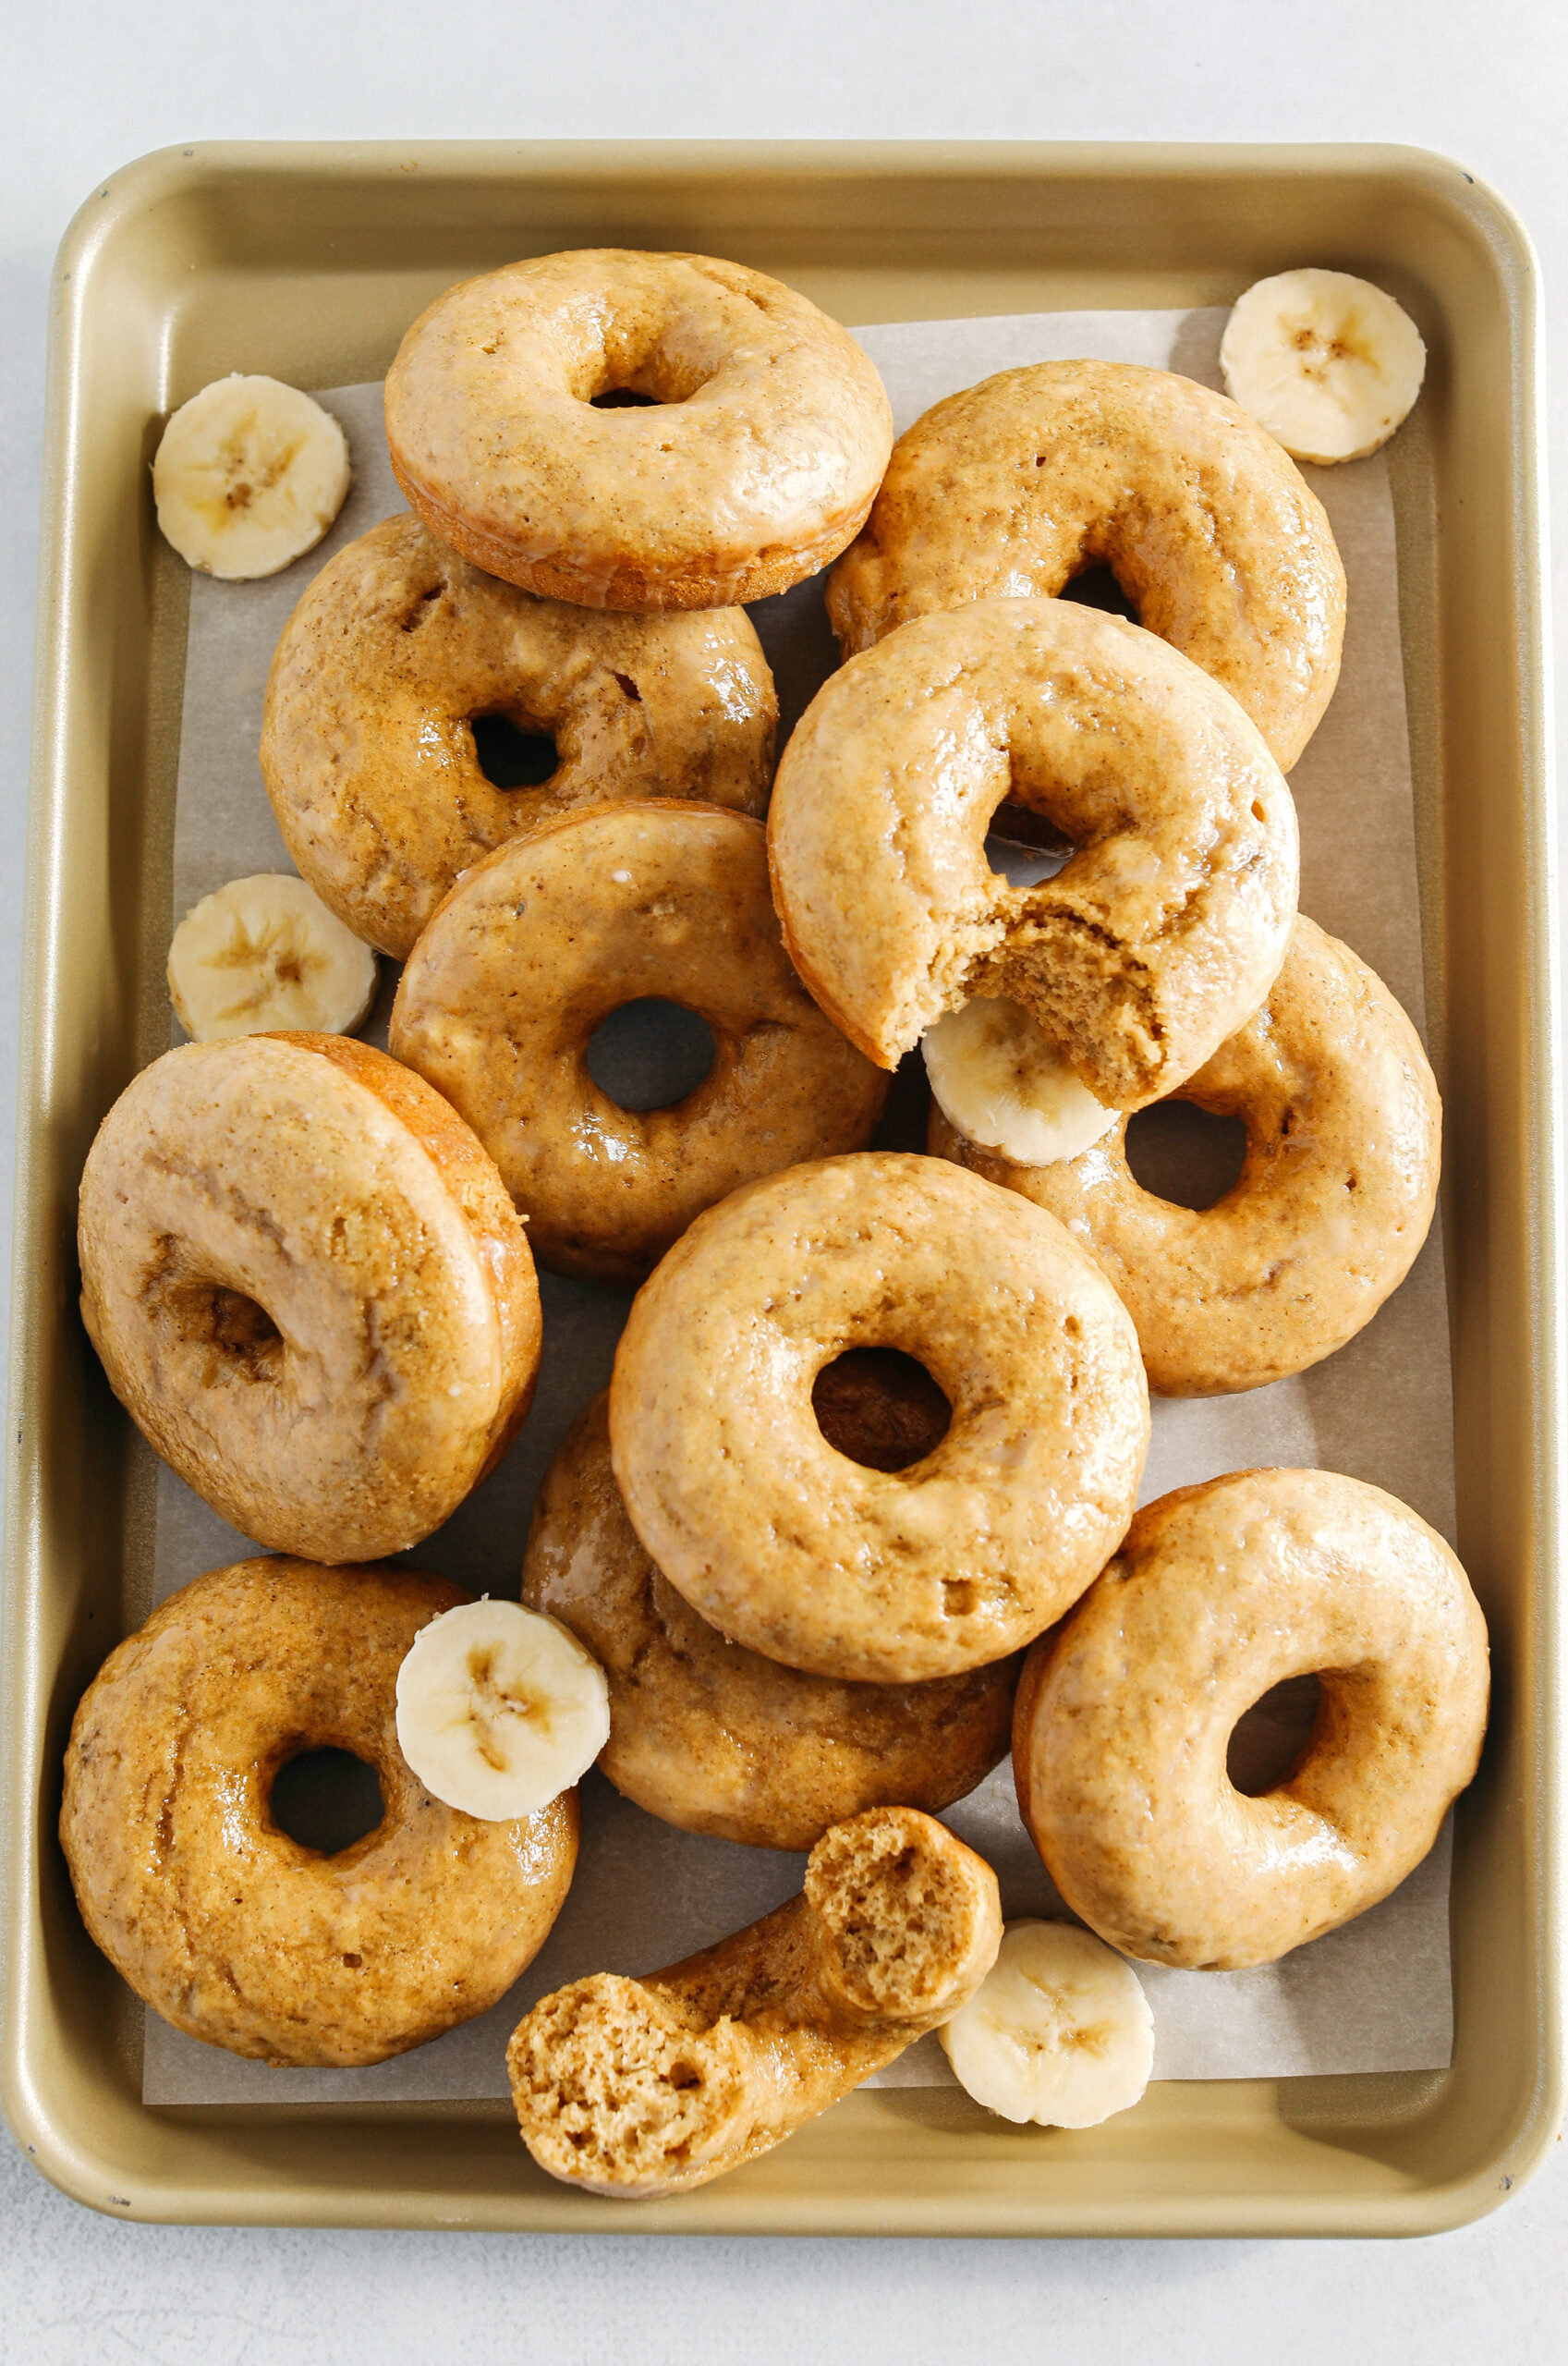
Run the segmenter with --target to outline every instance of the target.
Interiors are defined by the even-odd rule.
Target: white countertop
[[[0,65],[0,479],[12,510],[0,598],[0,1109],[13,1104],[46,292],[52,252],[79,201],[109,168],[163,144],[196,138],[632,137],[1403,140],[1449,153],[1491,183],[1525,219],[1542,258],[1549,295],[1549,431],[1563,490],[1553,504],[1553,545],[1568,553],[1568,16],[1558,0],[51,0],[31,9]],[[22,2366],[143,2358],[171,2366],[636,2360],[638,2366],[899,2360],[922,2366],[950,2354],[1067,2358],[1145,2350],[1173,2365],[1534,2361],[1568,2348],[1568,2180],[1560,2153],[1497,2214],[1463,2232],[1405,2246],[1347,2243],[869,2243],[599,2239],[163,2229],[109,2224],[46,2188],[0,2135],[0,2360]],[[1568,632],[1557,633],[1559,712],[1568,697]],[[0,1213],[8,1238],[11,1144],[3,1144]]]

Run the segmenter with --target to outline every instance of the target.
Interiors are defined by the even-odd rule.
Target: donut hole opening
[[[1095,563],[1080,570],[1064,586],[1060,596],[1136,624],[1140,622],[1136,608],[1111,567],[1103,563]]]
[[[865,1468],[894,1473],[922,1459],[939,1445],[951,1425],[952,1405],[937,1381],[917,1359],[894,1348],[869,1347],[849,1349],[820,1370],[812,1387],[812,1407],[822,1436],[836,1452]]]
[[[986,841],[988,860],[1014,885],[1027,885],[1054,875],[1071,859],[1076,847],[1047,816],[1005,797],[992,814]]]
[[[280,1377],[286,1347],[278,1327],[261,1305],[243,1293],[223,1285],[205,1282],[185,1282],[168,1292],[164,1301],[176,1331],[186,1343],[216,1353],[235,1378],[260,1383],[273,1383]]]
[[[712,1030],[703,1018],[682,1006],[659,997],[645,997],[625,1004],[607,1016],[590,1039],[585,1057],[592,1082],[615,1106],[634,1114],[672,1107],[685,1101],[707,1080],[714,1066],[718,1051]]]
[[[273,1823],[298,1845],[326,1855],[338,1855],[375,1831],[384,1820],[384,1803],[376,1769],[344,1749],[330,1746],[302,1750],[286,1760],[274,1776],[269,1805]]]
[[[1169,1099],[1135,1113],[1127,1124],[1124,1153],[1134,1179],[1144,1191],[1171,1204],[1195,1211],[1206,1210],[1226,1195],[1240,1178],[1246,1153],[1246,1130],[1240,1118],[1211,1114],[1185,1101]]]
[[[1050,817],[1014,794],[1011,777],[990,818],[985,843],[986,859],[993,873],[1015,887],[1035,885],[1063,869],[1076,850],[1074,844]]]
[[[661,407],[662,398],[657,395],[629,386],[608,388],[590,397],[590,406],[602,410],[648,407]]]
[[[556,742],[549,733],[521,726],[506,714],[492,713],[469,717],[469,727],[480,769],[491,785],[504,791],[543,786],[551,780],[560,765]]]
[[[1227,1774],[1234,1788],[1245,1797],[1258,1798],[1278,1787],[1290,1774],[1310,1739],[1321,1702],[1321,1685],[1316,1672],[1293,1677],[1271,1688],[1243,1714],[1232,1733],[1227,1750]]]

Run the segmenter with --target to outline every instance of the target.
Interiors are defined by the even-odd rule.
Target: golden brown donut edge
[[[178,2030],[242,2055],[276,2065],[352,2067],[387,2059],[489,2008],[533,1957],[556,1917],[571,1880],[578,1837],[575,1791],[515,1823],[483,1823],[433,1800],[406,1765],[395,1739],[395,1671],[421,1626],[468,1596],[444,1579],[399,1567],[322,1567],[278,1556],[211,1571],[166,1600],[108,1659],[78,1707],[67,1756],[60,1834],[88,1933],[139,1995]],[[376,1768],[385,1810],[381,1826],[347,1849],[329,1856],[293,1841],[273,1823],[268,1802],[277,1769],[300,1750],[344,1748]]]
[[[608,616],[536,597],[477,570],[407,515],[382,522],[339,552],[310,584],[281,635],[270,669],[261,745],[262,775],[284,838],[301,873],[357,935],[402,960],[460,872],[500,845],[587,805],[625,798],[679,797],[761,813],[770,789],[778,701],[752,621],[737,607],[694,616]],[[482,767],[474,724],[489,716],[553,746],[553,771],[536,786],[497,787]]]
[[[936,404],[898,439],[866,530],[835,567],[826,597],[845,657],[918,616],[1004,594],[1059,595],[1075,574],[1108,563],[1136,606],[1140,624],[1181,650],[1239,700],[1284,771],[1292,769],[1328,706],[1339,677],[1345,612],[1344,571],[1324,508],[1283,448],[1226,396],[1177,373],[1122,363],[1071,359],[1003,371]]]
[[[580,1414],[547,1471],[536,1501],[524,1564],[522,1597],[527,1606],[561,1619],[604,1667],[610,1687],[611,1735],[599,1764],[617,1788],[646,1811],[684,1829],[760,1848],[808,1850],[830,1825],[876,1804],[904,1804],[934,1813],[969,1792],[1008,1752],[1016,1656],[963,1676],[906,1687],[840,1683],[803,1674],[724,1640],[691,1609],[650,1560],[627,1518],[611,1469],[606,1392]],[[875,1433],[884,1409],[876,1404],[845,1424]]]
[[[1027,1168],[971,1142],[932,1104],[928,1147],[1055,1214],[1103,1268],[1136,1323],[1151,1389],[1160,1394],[1196,1397],[1248,1390],[1311,1367],[1354,1338],[1404,1280],[1430,1229],[1440,1177],[1441,1114],[1435,1082],[1415,1028],[1380,979],[1347,947],[1299,915],[1283,968],[1260,1009],[1172,1097],[1246,1124],[1246,1159],[1234,1187],[1207,1209],[1178,1207],[1139,1188],[1126,1163],[1125,1121],[1074,1160]]]
[[[1014,1760],[1021,1815],[1063,1898],[1100,1935],[1133,1957],[1187,1969],[1234,1970],[1271,1961],[1379,1903],[1428,1855],[1448,1807],[1474,1776],[1485,1728],[1489,1683],[1486,1626],[1460,1563],[1440,1537],[1399,1500],[1363,1482],[1319,1470],[1240,1470],[1169,1494],[1139,1511],[1116,1555],[1061,1626],[1028,1653],[1015,1708]],[[1237,1719],[1274,1684],[1311,1671],[1319,1675],[1319,1714],[1306,1750],[1283,1779],[1258,1799],[1237,1793],[1226,1774],[1226,1748]]]

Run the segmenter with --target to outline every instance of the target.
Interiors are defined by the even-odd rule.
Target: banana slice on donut
[[[351,475],[346,440],[338,421],[301,391],[268,376],[234,374],[211,384],[172,414],[152,466],[158,525],[176,552],[194,568],[225,579],[249,579],[273,574],[312,547],[334,523],[347,493]]]
[[[1400,305],[1376,286],[1343,272],[1316,268],[1293,270],[1258,282],[1237,300],[1224,332],[1220,357],[1226,392],[1296,459],[1328,463],[1368,456],[1390,438],[1412,408],[1423,382],[1427,353],[1419,332]]]
[[[603,1669],[565,1628],[550,1616],[489,1597],[456,1607],[423,1627],[400,1666],[396,1681],[396,1730],[404,1759],[429,1792],[447,1805],[482,1820],[510,1820],[531,1814],[579,1780],[604,1747],[610,1732],[609,1691]]]
[[[976,1144],[1001,1151],[1015,1164],[1033,1167],[1076,1157],[1112,1128],[1120,1113],[1096,1101],[1028,1012],[1006,1000],[978,997],[940,1018],[922,1036],[922,1051],[933,1093],[948,1121]]]
[[[193,906],[174,934],[167,960],[168,987],[180,1024],[194,1041],[207,1042],[281,1030],[349,1035],[363,1022],[374,1002],[378,981],[377,956],[333,914],[305,882],[290,874],[257,874],[228,883]]]
[[[1069,2128],[1091,2127],[1137,2103],[1148,2082],[1153,2061],[1153,2019],[1144,1990],[1125,1959],[1093,1934],[1073,1924],[1029,1920],[1008,1924],[995,1964],[971,1999],[939,2030],[940,2041],[957,2079],[973,2099],[1008,2120]]]

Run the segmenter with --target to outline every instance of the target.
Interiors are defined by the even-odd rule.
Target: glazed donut
[[[391,1023],[392,1051],[446,1096],[483,1141],[529,1224],[532,1250],[548,1267],[612,1283],[641,1278],[701,1209],[756,1175],[823,1153],[860,1147],[871,1135],[887,1083],[821,1015],[789,966],[769,895],[763,825],[743,815],[672,801],[594,808],[501,849],[468,872],[448,896],[403,972]],[[645,996],[675,1000],[706,1019],[715,1040],[715,1063],[706,1080],[675,1106],[637,1112],[619,1107],[594,1083],[586,1060],[591,1035],[614,1009]]]
[[[403,1567],[323,1567],[291,1558],[261,1558],[209,1572],[168,1599],[108,1659],[77,1710],[67,1756],[60,1834],[87,1931],[135,1992],[176,2028],[209,2043],[276,2066],[360,2067],[417,2046],[495,2004],[538,1951],[567,1895],[578,1842],[575,1791],[517,1822],[479,1822],[432,1799],[407,1768],[396,1743],[395,1686],[398,1665],[424,1624],[469,1596],[444,1579]],[[376,1830],[334,1855],[292,1840],[272,1820],[272,1787],[282,1766],[302,1750],[341,1748],[374,1767],[384,1809]]]
[[[846,656],[918,616],[1004,594],[1058,595],[1076,574],[1103,562],[1113,571],[1146,628],[1172,643],[1231,692],[1255,723],[1282,769],[1293,766],[1328,705],[1338,679],[1345,610],[1344,571],[1323,508],[1283,448],[1230,399],[1171,372],[1119,363],[1067,360],[1003,372],[932,407],[899,439],[865,531],[836,566],[827,592],[830,616]]]
[[[892,448],[891,409],[875,367],[852,336],[798,293],[748,268],[699,255],[601,249],[532,258],[449,289],[407,331],[385,383],[385,421],[393,468],[407,498],[435,535],[492,575],[580,606],[622,609],[706,607],[759,600],[814,574],[840,553],[865,519]],[[650,397],[652,408],[597,408],[602,396]]]
[[[943,1011],[982,994],[1027,1007],[1100,1102],[1129,1109],[1171,1091],[1212,1054],[1268,991],[1283,957],[1297,892],[1297,829],[1291,793],[1251,723],[1207,675],[1149,633],[1071,602],[1014,599],[985,602],[910,623],[830,677],[792,736],[778,772],[768,826],[775,896],[795,965],[828,1014],[871,1057],[890,1068]],[[1007,798],[1047,815],[1076,850],[1054,878],[1016,888],[989,868],[983,844],[993,810]]]
[[[609,1415],[614,1475],[639,1541],[670,1584],[723,1636],[818,1677],[903,1685],[957,1674],[1005,1657],[1059,1616],[1097,1573],[1130,1519],[1149,1436],[1148,1396],[1132,1323],[1097,1267],[1052,1218],[943,1161],[880,1152],[801,1165],[747,1187],[697,1220],[638,1296],[615,1357]],[[830,1446],[812,1412],[813,1381],[840,1352],[861,1345],[898,1348],[926,1366],[953,1407],[949,1431],[923,1460],[895,1473],[864,1469]]]
[[[1448,1806],[1475,1773],[1487,1717],[1487,1628],[1459,1562],[1440,1538],[1402,1503],[1369,1484],[1322,1470],[1240,1471],[1167,1494],[1139,1512],[1116,1555],[1062,1627],[1029,1652],[1015,1710],[1014,1753],[1020,1811],[1052,1879],[1070,1908],[1124,1954],[1185,1969],[1231,1970],[1270,1961],[1370,1908],[1401,1883],[1430,1848]],[[1318,1671],[1321,1703],[1309,1742],[1290,1773],[1260,1798],[1239,1795],[1226,1775],[1229,1737],[1241,1715],[1277,1682]]]
[[[688,2189],[755,2158],[827,2108],[968,2001],[995,1960],[1003,1932],[996,1876],[986,1862],[930,1817],[898,1806],[877,1809],[834,1826],[813,1848],[801,1896],[701,1953],[639,1980],[599,1973],[544,1997],[517,2027],[506,2058],[522,2137],[535,2161],[551,2175],[590,2192],[634,2200]]]
[[[749,618],[737,607],[692,616],[610,616],[538,598],[479,572],[405,514],[380,524],[338,553],[310,585],[280,638],[269,677],[261,746],[262,774],[286,845],[303,876],[355,933],[399,960],[406,957],[443,896],[464,870],[498,846],[584,805],[626,797],[677,797],[761,813],[768,799],[777,708],[772,677]],[[499,788],[480,768],[474,720],[494,715],[555,742],[556,766],[541,786]]]
[[[1140,1188],[1126,1164],[1124,1122],[1075,1159],[1027,1168],[971,1142],[932,1104],[929,1148],[1030,1200],[1063,1221],[1101,1266],[1135,1321],[1151,1390],[1193,1397],[1250,1389],[1307,1368],[1346,1344],[1402,1282],[1424,1242],[1434,1213],[1440,1162],[1440,1103],[1418,1036],[1391,992],[1351,950],[1298,915],[1285,962],[1265,1003],[1173,1097],[1246,1122],[1248,1148],[1237,1183],[1210,1207],[1189,1211]]]
[[[648,1811],[682,1828],[761,1848],[808,1850],[830,1825],[873,1805],[900,1803],[935,1812],[968,1793],[1006,1755],[1018,1662],[1012,1657],[968,1674],[913,1686],[842,1683],[802,1674],[722,1639],[660,1575],[629,1523],[611,1470],[606,1395],[588,1406],[556,1454],[537,1497],[524,1566],[522,1601],[566,1625],[604,1668],[610,1687],[611,1735],[598,1763],[616,1787]]]
[[[529,1409],[541,1355],[540,1301],[527,1239],[497,1173],[475,1138],[442,1097],[383,1054],[342,1037],[297,1032],[189,1045],[169,1052],[134,1079],[106,1116],[86,1161],[79,1206],[83,1319],[115,1391],[160,1456],[233,1527],[270,1546],[335,1564],[405,1550],[439,1526],[504,1453]]]

